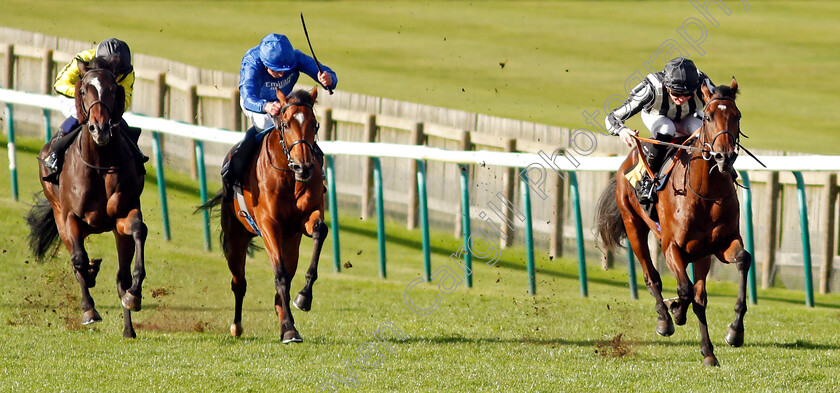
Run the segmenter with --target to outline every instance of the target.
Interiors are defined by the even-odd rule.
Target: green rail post
[[[327,166],[326,175],[327,173],[327,181],[329,189],[329,208],[333,245],[333,249],[334,271],[337,273],[341,272],[341,265],[340,250],[338,212],[335,178],[334,169],[334,165],[332,156],[326,156]]]
[[[695,282],[695,278],[693,266],[694,266],[693,263],[691,263],[687,266],[686,270],[689,278],[692,284]]]
[[[376,157],[372,158],[374,165],[374,184],[376,204],[377,226],[377,234],[379,250],[379,275],[382,279],[387,277],[386,268],[385,226],[384,221],[384,204],[381,166],[380,159]]]
[[[459,164],[462,195],[461,203],[463,222],[462,226],[463,228],[464,246],[465,250],[464,257],[465,279],[467,288],[472,288],[472,255],[470,242],[471,232],[469,192],[469,167],[466,165]]]
[[[803,247],[803,259],[805,279],[806,302],[806,306],[813,307],[814,303],[811,260],[810,239],[807,211],[807,206],[804,181],[801,172],[794,171],[793,174],[795,176],[797,184],[797,191],[799,207],[801,228],[801,236]]]
[[[582,224],[579,192],[576,172],[568,172],[569,177],[570,191],[572,198],[572,202],[574,210],[576,229],[577,252],[579,261],[579,269],[580,291],[582,297],[587,297],[588,295],[587,273],[586,272],[584,244]]]
[[[628,269],[628,283],[629,285],[631,298],[638,301],[638,295],[636,279],[635,258],[632,247],[629,240],[625,240],[627,247]]]
[[[197,165],[196,163],[200,190],[200,198],[202,204],[206,203],[208,195],[207,190],[206,171],[204,157],[203,143],[199,140],[195,140],[195,152],[197,160]],[[212,247],[211,240],[211,235],[209,219],[209,213],[207,210],[203,210],[204,247],[205,251],[210,251]]]
[[[744,192],[744,206],[745,228],[746,233],[745,242],[746,250],[751,254],[752,262],[748,274],[749,299],[751,304],[757,304],[757,294],[755,270],[754,234],[752,213],[751,192],[750,188],[751,184],[747,171],[739,171],[744,185],[743,194]]]
[[[11,187],[11,196],[13,200],[18,201],[18,184],[16,164],[16,150],[13,117],[13,111],[11,103],[6,103],[6,112],[7,134],[8,139],[7,143],[8,149],[9,163]]]
[[[420,208],[420,213],[422,236],[422,248],[424,263],[424,274],[423,278],[427,282],[431,281],[430,243],[429,233],[427,197],[426,182],[426,173],[425,162],[421,160],[417,160],[417,171],[416,176],[417,178]]]
[[[521,187],[521,196],[523,208],[526,217],[525,226],[525,237],[527,253],[527,268],[529,295],[536,295],[535,269],[533,245],[532,221],[530,193],[530,188],[528,180],[527,172],[520,170]]]
[[[155,155],[156,171],[157,182],[159,193],[159,197],[161,205],[161,210],[163,225],[164,240],[168,241],[171,240],[167,202],[166,189],[163,166],[163,160],[160,142],[160,136],[158,132],[153,132],[153,154]]]
[[[52,136],[51,127],[50,114],[50,110],[46,109],[43,109],[45,138],[45,142],[49,142],[51,140]]]

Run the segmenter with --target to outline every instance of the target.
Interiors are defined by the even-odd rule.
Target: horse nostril
[[[714,156],[715,160],[720,161],[724,159],[724,155],[723,154],[718,152],[719,153],[715,153]]]
[[[291,168],[294,172],[299,173],[303,170],[302,166],[296,163],[293,163],[291,166]]]

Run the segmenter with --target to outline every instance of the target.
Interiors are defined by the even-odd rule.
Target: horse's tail
[[[37,260],[41,260],[51,249],[55,249],[58,245],[59,235],[52,207],[46,199],[36,197],[36,204],[31,208],[26,217],[27,224],[30,228],[30,232],[28,238],[30,248]]]
[[[221,212],[221,229],[219,239],[222,249],[224,255],[227,255],[230,245],[228,235],[225,230],[225,228],[229,228],[230,223],[229,220],[234,217],[232,215]],[[220,190],[218,194],[206,202],[195,209],[194,213],[205,211],[212,213],[215,208],[221,205],[224,200],[224,190]],[[255,252],[253,251],[262,249],[254,243],[252,238],[252,240],[249,244],[247,252],[251,255]]]
[[[617,181],[614,176],[599,198],[597,207],[595,220],[597,224],[599,236],[602,243],[608,250],[614,250],[616,246],[620,246],[620,242],[622,238],[626,237],[626,232],[620,210],[619,211],[616,195]]]

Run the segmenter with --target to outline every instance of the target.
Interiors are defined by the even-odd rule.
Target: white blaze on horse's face
[[[725,105],[720,104],[719,103],[718,108],[722,110],[726,110],[727,108],[727,106]]]
[[[97,76],[93,76],[89,82],[89,85],[93,87],[95,89],[97,93],[97,97],[101,97],[102,86]]]
[[[293,116],[298,122],[302,130],[303,127],[303,124],[305,120],[305,114],[302,112],[298,112],[293,115]]]

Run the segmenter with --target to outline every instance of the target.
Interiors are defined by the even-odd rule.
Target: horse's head
[[[116,82],[116,70],[119,64],[119,58],[115,56],[107,58],[98,57],[86,62],[78,61],[81,78],[76,84],[75,99],[79,123],[86,127],[94,142],[101,147],[110,143],[114,130],[118,128],[121,121],[125,103],[125,93],[123,87]]]
[[[718,170],[722,173],[728,173],[737,157],[738,153],[740,130],[740,123],[741,114],[735,103],[735,99],[738,92],[738,85],[736,80],[733,76],[730,85],[717,86],[713,95],[704,84],[701,89],[706,105],[703,111],[703,124],[700,139],[703,148],[710,151],[702,156],[708,160],[714,159]]]
[[[278,89],[277,96],[282,108],[278,118],[279,122],[278,129],[281,147],[288,161],[289,168],[294,172],[296,181],[307,182],[310,178],[318,163],[315,157],[315,151],[314,144],[319,125],[314,113],[313,109],[317,96],[317,86],[309,92],[298,90],[292,92],[288,98]]]

